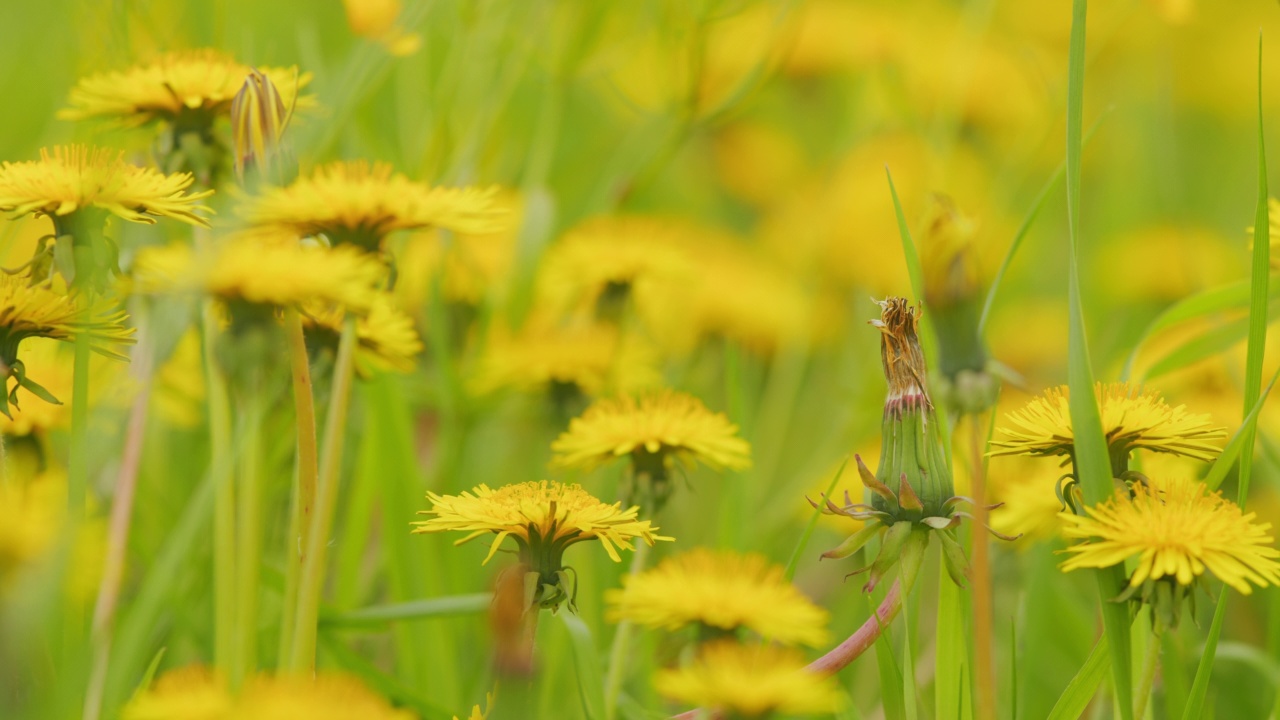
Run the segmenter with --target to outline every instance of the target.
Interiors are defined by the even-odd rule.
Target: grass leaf
[[[488,609],[492,598],[492,593],[475,593],[477,594],[449,596],[367,607],[346,612],[323,615],[320,620],[321,627],[327,629],[340,629],[364,627],[376,627],[399,621],[445,617],[482,612]]]
[[[1054,706],[1047,720],[1076,720],[1082,716],[1109,671],[1111,664],[1111,657],[1108,644],[1105,637],[1099,639],[1084,664],[1073,678]]]
[[[903,693],[903,675],[899,668],[888,638],[887,629],[879,635],[875,643],[876,655],[879,672],[880,688],[885,720],[906,720],[906,712]],[[870,595],[865,596],[872,616],[877,618],[875,604]]]
[[[794,578],[798,560],[810,540],[821,513],[822,504],[819,504],[813,511],[797,544],[793,550],[783,572],[788,582]],[[830,498],[847,465],[848,456],[846,456],[826,490],[826,496]]]
[[[574,662],[577,673],[580,698],[585,715],[590,720],[597,720],[604,717],[604,680],[601,671],[602,664],[589,628],[578,616],[570,612],[561,612],[556,615],[569,633]]]
[[[1189,697],[1182,716],[1184,720],[1193,720],[1204,717],[1204,706],[1207,694],[1208,685],[1212,671],[1217,643],[1221,633],[1229,594],[1225,586],[1220,593],[1217,601],[1214,615],[1191,688]]]

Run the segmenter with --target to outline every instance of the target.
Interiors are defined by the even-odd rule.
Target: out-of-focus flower
[[[487,720],[489,713],[493,706],[494,697],[492,693],[486,693],[485,710],[482,711],[480,704],[473,705],[471,711],[466,720]],[[459,720],[458,716],[454,716],[452,720]]]
[[[497,189],[434,187],[410,180],[387,165],[355,161],[333,163],[321,166],[287,186],[265,187],[259,195],[246,201],[241,213],[249,223],[300,236],[325,234],[334,245],[349,243],[368,250],[379,250],[387,234],[395,231],[436,227],[463,233],[485,233],[498,231],[506,220],[495,203]]]
[[[1066,550],[1074,555],[1062,565],[1063,570],[1112,567],[1136,556],[1137,564],[1123,597],[1137,596],[1154,604],[1169,627],[1176,624],[1179,608],[1190,587],[1206,570],[1242,594],[1251,594],[1253,585],[1280,584],[1280,550],[1274,549],[1269,523],[1254,524],[1255,514],[1244,514],[1240,508],[1196,480],[1178,479],[1131,486],[1132,490],[1119,490],[1111,499],[1086,509],[1087,516],[1063,512],[1064,536],[1083,540]]]
[[[801,183],[808,169],[803,149],[798,141],[779,128],[756,122],[737,122],[716,133],[712,148],[720,180],[729,191],[742,198],[762,206],[771,205],[780,196]]]
[[[382,44],[390,54],[397,56],[406,56],[415,53],[421,46],[422,38],[416,33],[407,32],[397,24],[402,8],[402,0],[343,0],[349,25],[355,34]]]
[[[0,594],[23,573],[44,560],[51,558],[64,531],[67,506],[67,483],[65,471],[59,468],[24,477],[9,477],[7,482],[0,484]],[[78,602],[90,601],[95,596],[101,576],[104,528],[100,520],[92,518],[80,524],[70,562],[80,570],[66,575],[64,588],[70,598]]]
[[[73,373],[73,360],[70,352],[60,352],[67,346],[54,340],[40,337],[34,337],[24,341],[22,353],[24,365],[37,368],[42,387],[54,398],[62,399],[62,402],[51,402],[37,395],[23,398],[20,407],[14,403],[9,409],[9,416],[0,415],[0,433],[9,436],[23,436],[33,434],[46,435],[50,430],[67,428],[70,421],[70,406],[68,402],[72,395]]]
[[[121,712],[121,720],[223,720],[231,717],[235,704],[225,680],[206,667],[200,666],[186,666],[165,673],[155,680],[152,686],[136,694]]]
[[[460,531],[468,533],[457,545],[491,533],[496,536],[484,561],[489,562],[507,536],[515,539],[521,564],[538,577],[535,604],[553,608],[574,597],[576,590],[568,581],[563,564],[563,552],[571,544],[598,539],[611,559],[620,563],[618,548],[633,549],[632,540],[639,539],[652,546],[656,541],[673,539],[657,535],[650,522],[637,520],[638,507],[622,510],[620,503],[605,504],[578,486],[543,481],[514,484],[494,490],[483,484],[457,496],[427,493],[433,508],[418,513],[435,516],[427,520],[415,522],[414,533]]]
[[[388,294],[377,293],[367,313],[356,319],[356,346],[354,352],[354,361],[359,376],[367,378],[381,372],[411,373],[415,366],[415,357],[424,349],[411,318],[395,308]],[[304,329],[309,339],[316,338],[319,343],[336,351],[345,313],[338,307],[318,307],[313,310],[304,308]]]
[[[141,292],[167,294],[206,293],[229,303],[245,303],[255,305],[286,306],[313,303],[335,304],[354,312],[367,312],[374,301],[374,289],[386,272],[381,263],[353,247],[303,247],[295,241],[262,242],[255,238],[231,238],[202,251],[183,244],[147,248],[140,252],[135,262],[136,284]]]
[[[792,649],[762,644],[741,645],[727,640],[705,645],[693,663],[683,668],[659,671],[654,680],[655,689],[663,696],[679,702],[718,710],[732,717],[761,718],[777,713],[788,715],[830,714],[843,706],[839,691],[832,678],[809,672],[801,655]]]
[[[232,125],[233,160],[237,175],[243,180],[246,167],[252,165],[267,178],[278,178],[284,174],[280,158],[285,153],[282,144],[284,133],[293,114],[294,106],[286,104],[284,98],[269,76],[253,68],[233,100],[230,110]]]
[[[733,632],[743,627],[768,640],[788,644],[822,645],[827,639],[828,612],[816,605],[784,578],[782,568],[771,564],[764,556],[697,548],[662,561],[657,567],[639,574],[624,576],[622,589],[607,591],[608,617],[612,622],[629,621],[648,627],[676,630],[689,625],[702,625],[715,632]]]
[[[187,428],[197,427],[204,420],[206,409],[205,403],[207,395],[200,333],[193,328],[185,332],[179,340],[172,353],[156,373],[153,388],[152,401],[159,415],[175,426]]]

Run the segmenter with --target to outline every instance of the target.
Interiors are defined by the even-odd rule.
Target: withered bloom
[[[230,108],[235,170],[238,177],[243,181],[246,167],[250,165],[275,182],[284,182],[290,179],[284,177],[284,158],[288,153],[282,145],[283,136],[295,109],[293,104],[286,102],[268,75],[253,68],[232,101]]]
[[[977,414],[995,405],[1000,381],[990,370],[991,362],[979,330],[984,294],[974,244],[978,226],[973,219],[962,214],[947,196],[933,195],[930,220],[921,239],[921,260],[924,277],[924,301],[930,312],[939,347],[939,377],[935,386],[941,406],[958,414]]]
[[[877,303],[881,308],[881,318],[869,322],[881,331],[881,358],[888,386],[882,423],[882,449],[879,467],[875,474],[855,455],[859,473],[870,499],[868,503],[855,503],[846,490],[843,506],[824,498],[823,512],[865,521],[865,526],[838,547],[822,555],[827,558],[843,558],[855,553],[874,536],[882,536],[880,551],[873,564],[854,573],[871,572],[864,589],[870,592],[895,564],[901,561],[901,579],[904,593],[911,591],[932,532],[942,544],[944,561],[951,579],[963,587],[968,571],[968,562],[954,532],[962,517],[972,517],[955,509],[960,501],[973,502],[954,494],[952,476],[937,429],[937,416],[927,390],[925,363],[918,336],[920,310],[911,307],[905,298],[892,297]]]

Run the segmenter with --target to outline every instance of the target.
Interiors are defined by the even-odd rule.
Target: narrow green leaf
[[[1079,279],[1081,165],[1084,67],[1087,0],[1074,0],[1070,41],[1067,113],[1066,167],[1069,242],[1071,250],[1068,265],[1069,327],[1068,374],[1070,415],[1075,434],[1075,470],[1088,504],[1103,502],[1111,493],[1112,481],[1108,450],[1094,393],[1094,382],[1087,343]],[[1115,567],[1096,572],[1104,631],[1113,658],[1112,675],[1122,720],[1132,720],[1132,674],[1128,611],[1124,605],[1111,602],[1123,580],[1123,568]]]
[[[1183,368],[1202,360],[1222,353],[1224,349],[1232,346],[1248,335],[1248,318],[1240,318],[1209,329],[1180,344],[1162,356],[1148,367],[1139,379],[1142,383]]]
[[[881,694],[885,720],[905,720],[906,714],[903,693],[903,677],[893,653],[888,637],[889,633],[886,628],[879,636],[875,643]],[[871,595],[866,595],[871,617],[877,617],[875,604]]]
[[[1047,720],[1077,720],[1081,717],[1107,675],[1111,665],[1111,656],[1106,638],[1100,638],[1083,665],[1073,678],[1054,706]]]
[[[1207,474],[1204,481],[1211,491],[1219,488],[1236,460],[1241,454],[1250,431],[1255,429],[1261,410],[1280,376],[1279,367],[1268,384],[1256,401],[1241,425],[1233,435],[1217,458]]]
[[[493,597],[490,592],[465,595],[450,596],[374,606],[328,615],[321,615],[320,626],[326,629],[340,629],[382,626],[396,621],[417,620],[477,613],[487,610]]]
[[[922,268],[918,252],[910,232],[890,171],[887,165],[885,169],[893,203],[905,259],[912,288],[912,292],[917,300],[924,298],[924,285]]]
[[[557,616],[569,633],[574,662],[577,673],[579,693],[584,713],[588,720],[597,720],[604,717],[604,680],[601,671],[602,664],[589,628],[578,616],[570,612],[560,612]]]
[[[969,655],[970,617],[967,607],[968,594],[953,582],[949,575],[946,561],[939,564],[939,597],[937,611],[937,640],[935,682],[935,717],[948,717],[961,704],[964,693],[963,682],[963,671]],[[945,533],[938,533],[939,538],[945,537]]]
[[[904,608],[903,617],[903,677],[901,692],[904,699],[905,720],[918,720],[919,716],[916,687],[914,660],[914,654],[911,629],[913,615],[912,608]],[[909,590],[904,586],[903,595],[908,599],[904,602],[910,602]]]
[[[1249,327],[1244,384],[1243,414],[1248,414],[1260,396],[1268,319],[1268,290],[1270,271],[1269,205],[1262,100],[1262,38],[1259,34],[1258,49],[1258,84],[1257,167],[1258,179],[1251,273]],[[1243,507],[1247,499],[1253,462],[1253,451],[1256,428],[1248,425],[1240,458],[1238,504]]]
[[[789,583],[794,577],[799,558],[808,544],[821,514],[822,503],[815,507],[805,528],[785,567],[784,575]],[[847,465],[848,456],[846,456],[826,490],[826,498],[831,496]]]
[[[1017,720],[1018,698],[1018,675],[1017,670],[1018,666],[1017,645],[1017,626],[1016,617],[1010,617],[1010,646],[1009,659],[1011,675],[1010,684],[1010,709],[1011,713],[1010,720]]]
[[[1228,589],[1224,587],[1221,591],[1217,601],[1213,619],[1193,682],[1188,700],[1183,713],[1183,720],[1194,720],[1203,717],[1204,706],[1209,682],[1213,667],[1216,648],[1221,632],[1229,595]]]

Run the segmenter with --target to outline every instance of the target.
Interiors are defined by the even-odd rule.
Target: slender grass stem
[[[296,476],[288,539],[285,591],[278,656],[279,665],[283,668],[292,645],[298,587],[302,570],[303,549],[307,545],[315,500],[318,471],[318,458],[314,396],[310,368],[300,314],[296,308],[290,307],[285,311],[284,326],[290,357],[297,439]]]
[[[225,380],[217,364],[215,353],[218,331],[213,300],[205,300],[202,319],[204,361],[208,394],[208,402],[211,463],[214,485],[214,638],[214,666],[229,676],[233,654],[236,601],[236,566],[235,495],[230,469],[232,451],[230,410]]]
[[[1140,720],[1144,717],[1149,699],[1154,685],[1154,679],[1159,666],[1159,660],[1162,644],[1163,626],[1157,621],[1154,626],[1152,634],[1148,641],[1144,661],[1142,674],[1135,698],[1134,719]]]
[[[101,715],[112,644],[114,623],[133,513],[134,500],[150,401],[151,356],[148,348],[141,343],[135,355],[134,374],[141,386],[131,408],[121,462],[117,475],[111,509],[102,578],[94,610],[92,628],[93,656],[84,709],[84,720],[97,720]]]
[[[252,369],[247,374],[246,387],[240,388],[240,438],[239,469],[237,481],[237,537],[236,628],[233,685],[253,675],[257,668],[258,643],[257,638],[258,601],[260,588],[259,575],[262,546],[263,503],[262,498],[262,450],[263,390],[260,369]]]
[[[988,523],[988,512],[986,504],[985,469],[983,458],[986,434],[978,414],[969,417],[970,434],[971,490],[975,503],[972,545],[971,576],[974,623],[975,678],[979,716],[984,720],[994,720],[996,716],[996,684],[994,671],[992,583],[986,527]]]
[[[316,505],[309,531],[307,544],[303,546],[302,569],[299,583],[291,652],[287,668],[293,672],[308,673],[314,671],[319,608],[324,582],[327,545],[337,501],[347,412],[354,373],[355,316],[347,316],[339,342],[333,377],[332,393],[324,430],[323,447],[317,489]]]
[[[617,703],[624,677],[630,648],[630,643],[633,627],[631,622],[624,620],[618,624],[610,649],[609,662],[605,685],[605,706],[604,711],[606,720],[613,720],[617,715]],[[646,543],[637,543],[628,572],[633,577],[642,572],[645,566],[650,546]]]

